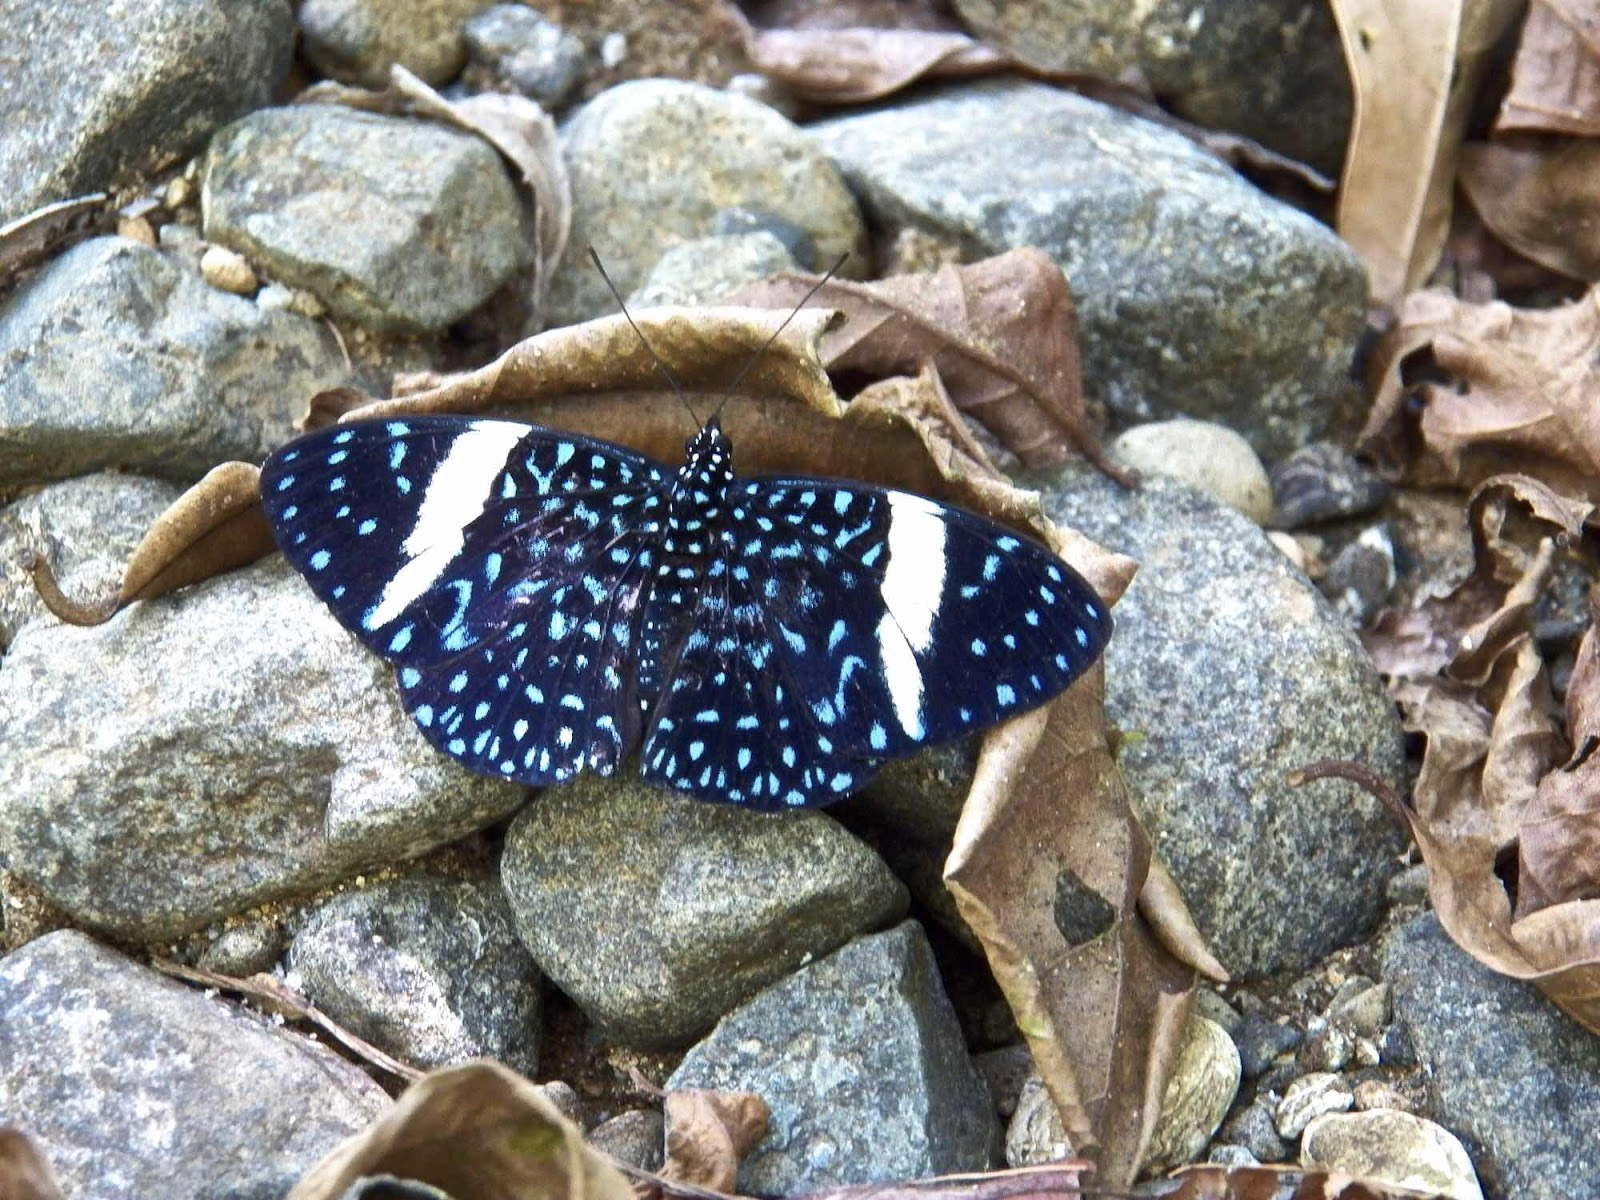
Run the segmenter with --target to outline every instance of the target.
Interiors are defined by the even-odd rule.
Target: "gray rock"
[[[181,494],[182,488],[164,481],[109,473],[82,477],[43,487],[0,510],[0,652],[24,625],[46,615],[46,610],[19,558],[25,550],[38,553],[50,563],[64,592],[72,599],[91,604],[115,596],[129,555],[161,512]]]
[[[1177,113],[1205,128],[1242,133],[1337,178],[1352,114],[1352,95],[1330,8],[1319,0],[1275,0],[1246,4],[1223,0],[1162,0],[1135,5],[1116,0],[952,0],[964,25],[986,41],[1044,69],[1092,72],[1111,79],[1132,69]]]
[[[1263,458],[1274,459],[1323,432],[1349,384],[1352,353],[1364,321],[1366,283],[1351,249],[1319,222],[1263,195],[1180,135],[1074,94],[1032,83],[987,83],[943,88],[920,99],[810,127],[817,144],[840,165],[876,225],[892,237],[907,229],[937,238],[972,258],[1033,244],[1045,250],[1065,269],[1077,305],[1086,391],[1130,423],[1183,414],[1218,422],[1243,433]]]
[[[245,920],[224,930],[200,954],[198,964],[202,969],[237,978],[247,978],[254,974],[270,972],[277,966],[284,953],[286,940],[285,934],[275,921],[258,917]]]
[[[399,333],[438,330],[465,317],[533,261],[532,221],[502,160],[483,139],[425,121],[397,119],[323,104],[261,110],[221,131],[213,140],[206,159],[202,199],[205,236],[250,256],[280,282],[313,292],[334,314],[379,331]]]
[[[192,153],[214,128],[267,102],[289,66],[294,25],[285,0],[243,0],[223,6],[207,0],[127,0],[111,14],[96,0],[7,0],[0,12],[0,79],[4,79],[4,120],[0,122],[0,225],[48,203],[106,188],[116,180],[137,176]]]
[[[690,239],[665,251],[642,284],[629,298],[629,307],[636,309],[654,305],[688,305],[711,304],[724,300],[746,283],[780,272],[797,270],[797,263],[782,242],[768,231]]]
[[[1274,466],[1270,474],[1274,503],[1273,526],[1281,529],[1294,530],[1321,522],[1368,514],[1381,508],[1390,493],[1387,483],[1342,447],[1332,442],[1320,442],[1298,449]]]
[[[402,708],[389,668],[362,650],[280,558],[125,610],[102,627],[81,628],[36,622],[16,637],[0,673],[0,860],[82,924],[132,939],[169,937],[265,901],[326,884],[350,873],[421,853],[504,815],[525,799],[522,788],[471,776],[429,746]]]
[[[750,99],[698,85],[662,79],[632,81],[609,89],[578,110],[563,127],[563,144],[572,181],[574,212],[570,246],[596,245],[611,275],[624,295],[636,288],[663,252],[682,241],[713,234],[720,210],[751,209],[803,228],[816,248],[817,260],[802,264],[814,270],[850,250],[842,275],[858,277],[865,268],[865,233],[857,207],[837,170],[797,127],[772,110]],[[575,255],[551,281],[548,316],[552,324],[572,323],[614,311],[615,303],[597,272]]]
[[[1467,1142],[1486,1192],[1500,1200],[1564,1200],[1595,1195],[1600,1162],[1600,1041],[1571,1021],[1529,984],[1497,975],[1454,945],[1430,913],[1401,926],[1385,940],[1383,973],[1393,987],[1395,1016],[1408,1031],[1427,1074],[1436,1118]]]
[[[1284,777],[1294,767],[1323,759],[1362,760],[1400,791],[1404,786],[1401,733],[1395,711],[1364,649],[1312,585],[1246,519],[1182,486],[1153,476],[1134,492],[1070,466],[1036,476],[1051,516],[1140,561],[1140,572],[1116,609],[1117,629],[1107,652],[1107,715],[1127,735],[1119,759],[1157,848],[1172,872],[1212,949],[1236,978],[1308,965],[1360,936],[1383,912],[1384,887],[1403,843],[1378,802],[1347,783],[1323,780],[1292,789]]]
[[[686,1043],[766,985],[862,932],[896,920],[906,910],[906,893],[873,852],[822,812],[761,814],[730,806],[709,805],[647,787],[635,780],[587,777],[545,792],[516,819],[508,834],[500,874],[522,938],[545,973],[607,1032],[632,1045],[656,1046]]]
[[[257,459],[289,435],[310,394],[348,382],[349,374],[332,336],[317,324],[290,313],[263,311],[249,301],[211,288],[191,269],[170,255],[122,238],[106,237],[85,242],[64,255],[0,304],[0,487],[42,482],[117,467],[169,479],[195,479],[222,460]]]
[[[1269,1163],[1287,1161],[1291,1149],[1278,1135],[1272,1107],[1263,1098],[1259,1097],[1228,1118],[1222,1128],[1221,1136],[1225,1142],[1237,1145],[1247,1150],[1257,1161]]]
[[[1119,435],[1108,448],[1115,459],[1139,472],[1158,474],[1176,479],[1239,511],[1257,525],[1264,525],[1272,514],[1272,495],[1266,469],[1243,436],[1216,423],[1181,418],[1138,425]]]
[[[325,1048],[238,1007],[166,978],[77,932],[62,931],[42,937],[0,960],[0,1111],[34,1140],[72,1197],[279,1197],[320,1158],[382,1113],[389,1099],[363,1072]]]
[[[1367,529],[1337,553],[1318,585],[1352,628],[1362,628],[1386,604],[1398,581],[1397,553],[1391,528],[1385,523]]]
[[[1260,1161],[1248,1148],[1240,1145],[1222,1143],[1213,1145],[1207,1155],[1207,1162],[1230,1167],[1249,1167],[1259,1165]]]
[[[1392,1017],[1392,989],[1386,984],[1374,984],[1370,981],[1362,981],[1363,986],[1341,991],[1328,1006],[1327,1018],[1358,1035],[1379,1036]]]
[[[322,73],[341,81],[379,88],[388,82],[390,66],[401,65],[431,85],[447,82],[459,71],[466,57],[461,25],[486,5],[489,0],[302,0],[297,12],[305,57]]]
[[[661,1113],[653,1110],[630,1110],[604,1122],[588,1132],[586,1139],[590,1145],[602,1152],[642,1170],[655,1172],[660,1170],[664,1157],[664,1121]]]
[[[1301,1069],[1310,1072],[1337,1072],[1343,1070],[1351,1061],[1354,1051],[1354,1040],[1351,1035],[1336,1025],[1332,1025],[1315,1019],[1321,1027],[1313,1030],[1296,1054],[1296,1062]]]
[[[537,1073],[542,979],[523,945],[518,941],[501,890],[493,883],[413,876],[342,894],[319,906],[293,938],[288,963],[308,999],[342,1025],[404,1061],[429,1070],[480,1057],[496,1058],[529,1077]]]
[[[587,56],[583,42],[531,8],[521,4],[503,3],[487,7],[464,23],[462,33],[469,62],[484,75],[540,102],[547,109],[557,109],[569,99],[583,77]]]
[[[924,935],[913,921],[883,933],[862,938],[776,984],[722,1020],[711,1035],[691,1049],[666,1086],[752,1091],[762,1096],[772,1112],[768,1133],[741,1164],[738,1181],[744,1194],[787,1194],[847,1183],[900,1180],[987,1169],[998,1133],[984,1081],[971,1064]]]

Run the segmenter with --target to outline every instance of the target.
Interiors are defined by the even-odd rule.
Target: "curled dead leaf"
[[[1550,310],[1518,309],[1502,302],[1473,305],[1440,289],[1408,295],[1395,328],[1383,338],[1373,357],[1372,408],[1359,440],[1362,448],[1390,460],[1408,460],[1410,480],[1419,486],[1472,486],[1490,476],[1515,472],[1531,475],[1572,494],[1600,494],[1600,295],[1593,290],[1579,301]]]
[[[1462,189],[1489,230],[1507,245],[1530,260],[1570,278],[1592,283],[1600,279],[1600,150],[1600,143],[1593,140],[1539,138],[1469,144],[1462,149],[1459,178]]]
[[[1568,757],[1567,742],[1554,722],[1548,677],[1532,632],[1533,608],[1550,581],[1556,555],[1579,539],[1595,507],[1524,476],[1501,476],[1483,483],[1468,502],[1476,564],[1470,577],[1446,596],[1427,600],[1409,613],[1385,615],[1364,638],[1402,711],[1405,726],[1426,739],[1408,821],[1415,841],[1430,869],[1430,898],[1444,928],[1462,948],[1499,973],[1531,981],[1579,1022],[1600,1033],[1600,900],[1593,898],[1594,872],[1585,850],[1600,843],[1591,822],[1596,813],[1564,775],[1587,775],[1587,754]],[[1587,742],[1597,700],[1586,692],[1594,675],[1590,664],[1569,693],[1569,729]],[[1523,837],[1531,838],[1515,904],[1498,870],[1508,851],[1521,851]]]
[[[1531,0],[1512,68],[1512,85],[1502,104],[1495,126],[1497,134],[1517,130],[1591,137],[1600,136],[1600,14],[1592,5],[1576,4],[1568,0]]]
[[[666,1162],[659,1174],[665,1179],[730,1194],[734,1192],[740,1160],[765,1136],[770,1114],[764,1099],[752,1093],[730,1093],[696,1089],[687,1089],[668,1093],[664,1100]]]
[[[1394,304],[1426,277],[1437,260],[1448,233],[1459,146],[1491,51],[1520,11],[1518,0],[1455,0],[1433,5],[1395,5],[1382,0],[1331,0],[1353,86],[1355,111],[1339,194],[1336,228],[1367,265],[1371,296],[1381,303]]]
[[[1074,307],[1064,274],[1043,251],[1025,247],[969,265],[863,283],[830,279],[817,293],[817,302],[840,310],[848,319],[822,337],[821,358],[835,374],[860,373],[873,377],[916,374],[925,363],[935,365],[957,408],[982,423],[1029,467],[1060,462],[1075,450],[1125,482],[1124,473],[1107,462],[1089,428],[1084,410]],[[788,310],[817,284],[817,276],[784,274],[746,286],[735,298],[742,303]]]
[[[601,1155],[585,1144],[580,1130],[562,1115],[542,1089],[496,1062],[478,1061],[433,1072],[413,1085],[372,1126],[337,1147],[294,1186],[287,1200],[337,1200],[359,1178],[382,1174],[430,1185],[459,1200],[635,1200],[626,1179]]]
[[[18,1129],[0,1125],[0,1196],[8,1200],[62,1200],[62,1194],[49,1165],[30,1139]]]
[[[20,271],[42,260],[89,225],[95,213],[108,198],[104,192],[87,195],[46,205],[0,226],[0,291]]]
[[[819,103],[858,104],[880,99],[917,82],[975,77],[1005,71],[1015,66],[1014,60],[962,32],[858,27],[847,29],[784,29],[752,30],[747,34],[746,49],[754,66],[794,96]]]

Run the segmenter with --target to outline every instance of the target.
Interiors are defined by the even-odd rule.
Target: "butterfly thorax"
[[[714,417],[685,443],[685,460],[679,468],[671,490],[650,595],[643,612],[640,670],[636,687],[641,710],[648,710],[659,696],[663,683],[696,620],[697,609],[719,604],[718,588],[705,588],[705,582],[720,571],[730,491],[734,481],[731,444]]]

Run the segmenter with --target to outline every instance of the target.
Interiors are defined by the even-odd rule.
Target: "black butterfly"
[[[565,781],[587,768],[609,776],[642,743],[640,771],[649,783],[763,810],[831,803],[863,785],[887,761],[990,725],[1052,699],[1094,662],[1112,631],[1107,608],[1087,583],[1048,550],[990,521],[911,493],[815,477],[735,477],[730,443],[714,417],[690,439],[677,472],[619,445],[525,424],[460,417],[412,417],[339,425],[299,439],[268,457],[260,480],[266,511],[281,549],[345,626],[396,667],[407,708],[432,742],[475,772],[540,785]]]

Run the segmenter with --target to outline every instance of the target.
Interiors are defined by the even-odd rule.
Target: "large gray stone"
[[[48,203],[96,190],[167,164],[195,150],[213,129],[269,100],[288,67],[293,43],[293,21],[286,0],[122,0],[112,9],[99,0],[0,0],[0,225]]]
[[[217,997],[159,975],[77,932],[60,931],[36,940],[0,960],[0,1114],[35,1141],[71,1198],[165,1197],[177,1200],[282,1196],[316,1161],[381,1114],[389,1099],[367,1074],[322,1046]]]
[[[741,1164],[738,1183],[745,1194],[791,1194],[851,1183],[901,1180],[988,1169],[998,1142],[998,1128],[986,1086],[971,1063],[922,929],[910,920],[884,933],[861,938],[771,987],[721,1021],[711,1035],[691,1049],[666,1086],[757,1092],[767,1103],[772,1114],[767,1134]]]
[[[815,956],[826,954],[856,934],[891,922],[905,913],[906,892],[874,853],[822,812],[758,813],[650,789],[632,778],[609,780],[588,776],[546,791],[517,818],[509,832],[500,872],[521,936],[546,974],[608,1032],[633,1045],[684,1044],[764,986]]]
[[[495,1058],[530,1078],[537,1073],[542,979],[517,936],[501,890],[495,883],[416,876],[341,894],[319,906],[297,933],[290,948],[289,965],[306,997],[337,1021],[397,1057],[427,1070],[482,1057]]]
[[[1174,481],[1149,476],[1138,489],[1125,489],[1077,465],[1033,476],[1052,518],[1138,560],[1140,571],[1115,611],[1117,627],[1106,654],[1108,722],[1121,733],[1119,760],[1146,826],[1216,955],[1236,977],[1307,966],[1366,932],[1383,914],[1385,880],[1396,871],[1403,840],[1377,800],[1348,783],[1326,780],[1293,789],[1285,778],[1292,769],[1322,759],[1358,759],[1397,788],[1404,789],[1402,735],[1396,713],[1365,650],[1317,590],[1245,517]]]
[[[1348,384],[1353,352],[1365,320],[1365,280],[1355,252],[1314,219],[1266,196],[1179,134],[1080,96],[1039,84],[1004,82],[946,87],[911,101],[810,127],[815,143],[840,165],[876,225],[893,235],[905,229],[935,238],[969,259],[1034,244],[1064,268],[1077,304],[1086,391],[1129,422],[1184,415],[1221,422],[1244,435],[1265,459],[1277,458],[1323,432]]]
[[[0,511],[0,652],[6,648],[22,626],[47,614],[20,556],[28,550],[48,559],[65,594],[78,601],[91,604],[115,597],[129,555],[156,519],[183,491],[173,483],[135,476],[104,473],[61,481],[24,496]]]
[[[1043,70],[1090,72],[1109,79],[1135,70],[1169,109],[1203,127],[1244,134],[1337,178],[1352,115],[1351,87],[1330,5],[1324,0],[1161,0],[1130,5],[1126,0],[952,0],[964,25],[984,40]]]
[[[389,667],[364,651],[278,557],[128,610],[94,629],[35,622],[17,636],[0,672],[0,861],[82,924],[129,938],[168,937],[243,909],[423,852],[505,815],[524,800],[523,788],[470,775],[430,747],[401,706]]]
[[[205,236],[258,260],[280,282],[312,292],[336,315],[382,332],[438,331],[469,314],[534,260],[532,219],[499,155],[483,139],[430,122],[401,119],[324,104],[260,110],[219,132],[207,153],[202,196]]]
[[[699,85],[659,79],[639,80],[612,87],[578,110],[563,126],[562,138],[572,182],[574,213],[569,247],[595,245],[618,288],[626,295],[641,284],[660,256],[679,242],[716,234],[719,214],[747,209],[805,232],[811,253],[796,255],[808,269],[822,269],[847,250],[853,254],[841,273],[856,278],[865,270],[865,232],[857,207],[837,170],[795,125],[758,101]],[[573,254],[550,282],[548,318],[553,325],[572,323],[615,311],[615,301],[586,258]]]
[[[0,304],[0,487],[53,480],[116,467],[165,478],[194,479],[222,460],[254,460],[288,437],[310,394],[349,382],[349,371],[333,337],[317,323],[289,312],[263,310],[250,301],[213,289],[176,257],[122,238],[108,237],[87,241],[68,252]]]
[[[1571,1021],[1529,984],[1497,975],[1454,945],[1432,914],[1423,914],[1395,931],[1385,940],[1383,972],[1394,988],[1395,1016],[1410,1034],[1434,1099],[1434,1116],[1467,1144],[1485,1191],[1496,1200],[1587,1200],[1600,1194],[1600,1041]]]

